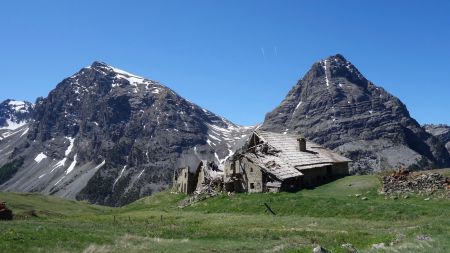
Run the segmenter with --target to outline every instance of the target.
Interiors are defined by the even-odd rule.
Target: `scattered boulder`
[[[347,250],[348,253],[354,253],[358,252],[356,248],[351,244],[349,243],[345,243],[347,244],[342,244],[341,247]]]
[[[378,244],[373,244],[372,247],[373,250],[378,250],[385,249],[386,247],[385,243],[376,243]]]
[[[330,253],[330,251],[323,247],[319,245],[317,246],[313,249],[313,253]]]
[[[399,233],[401,234],[397,234],[395,240],[389,243],[389,246],[393,246],[400,243],[400,242],[404,240],[405,236],[406,235]]]
[[[416,238],[417,240],[422,241],[432,241],[432,238],[430,236],[424,235],[418,235]]]

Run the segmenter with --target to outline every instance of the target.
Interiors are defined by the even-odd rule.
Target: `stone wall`
[[[304,174],[303,179],[303,184],[304,188],[311,188],[319,185],[324,183],[328,181],[327,168],[325,167],[318,167],[320,168],[315,168],[303,170],[300,171]]]
[[[335,163],[332,167],[332,175],[335,177],[333,178],[338,178],[343,177],[349,175],[349,170],[348,163],[346,162],[342,163]]]
[[[197,185],[197,181],[196,174],[194,173],[189,172],[189,168],[187,167],[179,170],[178,174],[174,178],[174,183],[173,187],[174,191],[188,194],[192,193],[195,189]]]
[[[248,192],[252,193],[255,192],[263,192],[264,187],[263,186],[263,178],[261,169],[259,167],[252,163],[248,160],[244,158],[241,162],[241,165],[245,172],[247,180],[247,186]]]

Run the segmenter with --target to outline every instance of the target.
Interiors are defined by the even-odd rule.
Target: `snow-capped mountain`
[[[45,98],[36,103],[32,122],[17,129],[15,134],[8,137],[0,142],[0,150],[4,150],[5,155],[0,155],[0,165],[17,160],[23,160],[14,175],[0,186],[1,190],[30,192],[34,191],[75,199],[83,199],[94,203],[110,205],[122,205],[167,188],[171,182],[174,169],[184,166],[195,167],[201,159],[214,160],[218,163],[232,153],[236,144],[250,132],[251,128],[240,127],[221,117],[186,100],[167,87],[157,82],[118,69],[101,62],[95,62],[90,66],[82,69],[72,76],[64,80]]]
[[[19,101],[8,99],[0,103],[0,129],[9,130],[14,130],[22,126],[30,121],[32,117],[33,109],[33,105],[29,102],[23,101]]]
[[[352,159],[351,168],[354,173],[365,173],[387,169],[393,169],[402,166],[416,168],[424,168],[432,166],[450,166],[450,155],[439,140],[428,133],[410,116],[406,107],[400,100],[366,79],[351,62],[347,61],[342,55],[336,55],[315,63],[309,71],[291,90],[281,104],[266,116],[262,129],[280,132],[298,133],[315,142],[326,146]]]

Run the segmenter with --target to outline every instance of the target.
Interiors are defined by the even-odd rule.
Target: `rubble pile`
[[[203,190],[194,192],[194,194],[185,199],[181,201],[178,205],[179,208],[183,208],[189,206],[193,204],[212,197],[219,195],[220,193],[219,191],[212,189],[214,188],[205,187],[201,189]]]
[[[438,192],[444,192],[446,197],[450,197],[450,178],[446,178],[444,175],[437,173],[428,173],[410,172],[404,169],[402,169],[397,172],[393,173],[388,176],[384,176],[382,179],[383,186],[382,187],[382,193],[389,195],[407,195],[411,193],[415,193],[421,195],[432,195]]]

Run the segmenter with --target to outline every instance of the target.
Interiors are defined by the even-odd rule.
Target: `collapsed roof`
[[[351,160],[333,152],[332,151],[312,142],[306,141],[306,151],[300,151],[299,147],[298,136],[287,134],[282,134],[257,130],[253,134],[251,138],[257,137],[259,143],[253,147],[248,147],[249,149],[240,155],[242,155],[257,165],[266,172],[276,177],[277,179],[282,180],[303,175],[302,170],[310,169],[320,167],[329,166],[338,163],[350,162]]]

